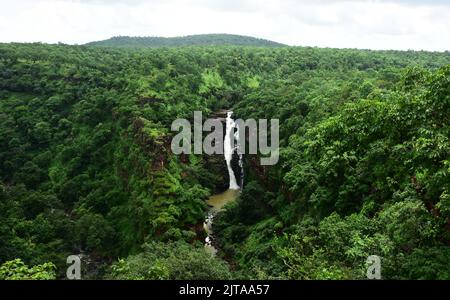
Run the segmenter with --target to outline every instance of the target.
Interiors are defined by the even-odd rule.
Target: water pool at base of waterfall
[[[205,221],[203,225],[205,230],[207,234],[205,241],[205,248],[207,252],[213,254],[211,255],[216,255],[217,249],[213,245],[213,240],[212,242],[213,237],[212,224],[214,217],[226,204],[235,200],[239,195],[239,190],[235,189],[229,189],[224,192],[212,196],[205,202],[212,207],[211,208]]]

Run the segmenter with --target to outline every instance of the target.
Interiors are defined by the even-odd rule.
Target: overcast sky
[[[119,35],[142,36],[177,36],[206,33],[228,33],[254,36],[292,45],[347,48],[393,49],[437,50],[439,51],[450,50],[450,0],[411,1],[403,0],[350,0],[346,1],[328,0],[310,1],[300,0],[119,0],[0,0],[0,42],[36,42],[80,44]]]

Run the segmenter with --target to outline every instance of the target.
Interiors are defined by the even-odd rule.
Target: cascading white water
[[[234,132],[234,128],[236,128],[236,124],[231,117],[233,112],[227,112],[226,125],[226,132],[224,140],[224,155],[226,162],[228,170],[229,176],[229,189],[233,189],[235,190],[239,189],[239,185],[237,184],[235,175],[231,165],[232,155],[235,149],[234,145],[231,138],[234,135],[236,138],[236,134]]]
[[[238,125],[238,124],[233,121],[236,129],[236,131],[234,135],[234,137],[237,142],[236,148],[238,155],[239,159],[240,177],[239,187],[242,189],[243,188],[244,180],[244,175],[243,156],[242,150],[240,147],[240,129]]]

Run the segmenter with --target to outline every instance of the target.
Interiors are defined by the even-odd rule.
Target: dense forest
[[[113,47],[139,48],[142,47],[165,47],[202,45],[203,46],[209,45],[234,46],[276,47],[285,46],[283,44],[263,39],[246,36],[227,34],[201,34],[199,35],[192,35],[180,37],[139,37],[117,36],[106,40],[87,43],[86,45],[96,46]]]
[[[449,52],[379,51],[298,47],[197,46],[152,48],[121,48],[36,44],[0,44],[0,279],[33,278],[66,278],[66,256],[77,254],[83,257],[83,279],[365,279],[368,255],[380,255],[383,279],[450,279],[450,56]],[[275,166],[261,166],[256,155],[244,155],[245,183],[238,199],[217,215],[214,225],[219,251],[214,257],[204,251],[205,233],[202,226],[208,207],[205,201],[210,195],[223,191],[228,176],[222,172],[221,160],[207,155],[174,155],[170,148],[172,121],[177,118],[192,119],[194,110],[200,110],[207,117],[222,109],[233,109],[236,117],[280,119],[280,160]],[[120,46],[131,41],[131,46],[184,45],[184,40],[166,40],[115,38],[98,45]],[[267,45],[265,41],[239,40],[246,45]],[[218,41],[230,42],[229,38],[220,36]],[[197,43],[210,43],[206,37]]]

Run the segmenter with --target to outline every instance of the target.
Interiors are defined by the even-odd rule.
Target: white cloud
[[[348,0],[344,1],[330,0],[309,1],[279,0],[216,0],[158,0],[154,1],[136,0],[123,1],[115,0],[22,0],[12,1],[0,0],[0,42],[46,42],[85,43],[90,41],[104,39],[118,35],[145,36],[174,36],[204,33],[229,33],[255,36],[293,45],[348,48],[450,50],[450,4],[443,0],[421,2],[417,0],[410,1],[402,0]]]

